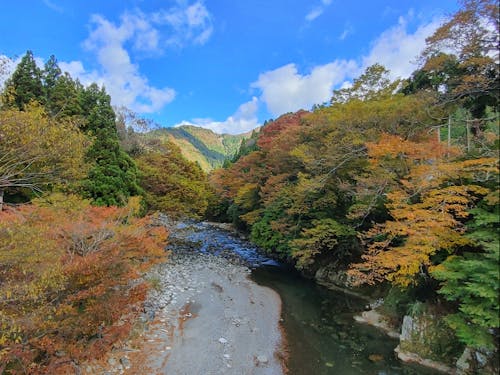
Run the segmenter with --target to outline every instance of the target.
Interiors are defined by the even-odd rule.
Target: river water
[[[356,375],[360,374],[381,375],[434,375],[439,373],[424,368],[404,364],[395,358],[394,349],[399,341],[390,338],[376,328],[355,322],[353,317],[364,310],[367,301],[340,292],[329,290],[301,277],[297,272],[262,255],[256,247],[232,233],[207,223],[178,223],[170,235],[175,237],[178,232],[182,238],[198,245],[199,251],[206,252],[244,262],[252,269],[252,279],[262,285],[272,288],[280,294],[282,301],[282,323],[287,340],[289,353],[288,366],[291,375]]]

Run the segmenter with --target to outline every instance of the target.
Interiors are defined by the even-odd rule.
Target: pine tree
[[[37,66],[32,51],[28,50],[21,60],[11,77],[6,83],[6,88],[3,95],[2,102],[9,107],[16,107],[21,111],[31,101],[37,101],[44,105],[44,90],[42,82],[42,72]]]
[[[54,115],[52,102],[55,88],[58,81],[62,74],[62,72],[58,65],[56,57],[52,54],[49,59],[45,64],[44,69],[42,72],[42,80],[44,88],[44,92],[46,100],[46,108],[50,114]]]
[[[50,100],[46,106],[48,114],[49,113],[53,116],[63,117],[80,116],[84,116],[85,114],[82,109],[81,102],[81,96],[84,89],[78,80],[74,81],[68,73],[65,74],[58,77],[51,91]]]
[[[83,130],[94,138],[94,143],[90,148],[87,155],[88,160],[94,163],[87,178],[83,183],[84,195],[92,198],[97,205],[124,205],[130,196],[141,194],[143,190],[138,186],[137,168],[133,160],[121,149],[115,124],[115,114],[111,106],[110,97],[103,88],[99,89],[96,84],[92,84],[87,89],[82,91],[82,111],[87,114]]]

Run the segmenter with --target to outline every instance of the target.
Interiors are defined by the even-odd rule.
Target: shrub
[[[0,213],[0,371],[8,374],[25,373],[35,374],[67,372],[69,367],[82,360],[99,357],[116,341],[128,334],[133,316],[141,311],[141,303],[146,296],[147,284],[139,279],[144,270],[165,258],[164,246],[167,234],[164,228],[151,225],[151,217],[139,218],[134,217],[136,201],[125,207],[94,207],[75,197],[56,195],[43,201],[35,200],[33,204],[23,206]]]

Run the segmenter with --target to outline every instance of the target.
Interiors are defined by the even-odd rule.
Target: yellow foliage
[[[0,178],[3,188],[19,186],[24,187],[39,186],[48,183],[66,183],[80,179],[86,175],[87,166],[84,162],[84,157],[89,141],[78,129],[77,124],[68,119],[62,120],[56,120],[47,116],[44,109],[40,105],[32,104],[23,111],[12,109],[7,109],[0,111]]]
[[[426,273],[433,265],[431,259],[438,251],[451,251],[469,244],[471,240],[463,236],[465,229],[463,222],[469,215],[469,210],[479,198],[489,194],[489,189],[473,183],[488,181],[498,174],[497,158],[481,158],[462,161],[451,161],[446,158],[450,155],[432,141],[417,143],[403,140],[397,137],[386,135],[377,143],[369,143],[368,148],[372,169],[378,173],[394,173],[399,179],[399,184],[386,194],[386,205],[392,218],[384,223],[376,225],[364,234],[367,251],[361,263],[352,265],[351,272],[360,283],[372,283],[386,280],[401,286],[407,286],[416,281],[416,276]]]

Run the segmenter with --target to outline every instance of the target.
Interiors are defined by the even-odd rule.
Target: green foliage
[[[299,238],[294,240],[291,244],[293,258],[297,259],[297,267],[300,269],[306,268],[314,263],[318,255],[328,256],[340,263],[348,264],[352,257],[352,253],[358,248],[356,238],[356,232],[352,227],[341,224],[332,219],[312,220],[312,228],[303,229]]]
[[[277,198],[274,202],[267,206],[261,216],[251,227],[251,241],[263,249],[269,254],[285,259],[290,258],[290,249],[289,242],[292,237],[290,231],[287,227],[285,216],[286,208],[290,205],[290,200],[285,196]]]
[[[473,221],[469,223],[469,232],[467,236],[474,242],[477,247],[475,252],[467,252],[462,255],[451,256],[433,271],[433,276],[442,281],[442,286],[439,292],[448,300],[457,302],[459,306],[458,312],[447,317],[447,322],[456,333],[460,340],[469,346],[476,348],[494,348],[495,344],[494,332],[500,328],[499,316],[500,312],[498,296],[500,283],[499,270],[500,246],[498,241],[500,233],[499,212],[498,205],[487,210],[479,208],[470,211],[474,216]]]
[[[85,132],[93,137],[94,141],[87,154],[87,159],[93,162],[87,178],[82,182],[82,192],[85,197],[92,198],[97,205],[124,205],[130,196],[142,194],[138,179],[138,172],[134,161],[121,149],[115,124],[115,114],[110,103],[110,98],[102,87],[100,90],[96,84],[92,84],[82,92],[82,110],[86,113],[85,122],[82,128]]]
[[[139,185],[138,178],[138,171],[134,161],[121,149],[115,134],[103,129],[99,129],[96,133],[95,141],[88,151],[87,155],[88,161],[94,161],[87,177],[82,183],[82,191],[84,196],[93,199],[94,203],[100,206],[111,206],[116,205],[121,206],[125,204],[130,196],[142,194],[142,190]]]
[[[498,58],[497,60],[500,26],[498,21],[499,7],[498,2],[493,0],[463,0],[460,9],[442,24],[431,36],[426,39],[427,45],[421,56],[423,62],[422,71],[432,77],[438,76],[441,78],[439,94],[444,105],[459,104],[469,109],[475,118],[483,117],[486,106],[498,106],[498,93],[500,81]],[[448,56],[445,52],[452,51],[455,55]]]
[[[364,101],[374,99],[379,99],[383,97],[390,97],[399,85],[399,81],[392,82],[389,78],[389,71],[383,66],[377,63],[366,69],[364,73],[354,80],[352,87],[342,89],[334,91],[331,101],[332,104],[339,103],[345,103],[349,101],[356,100]]]
[[[57,60],[54,55],[51,55],[49,59],[45,64],[44,68],[42,72],[42,79],[44,88],[44,92],[46,100],[46,107],[53,107],[52,103],[56,86],[62,74],[62,72],[57,63]],[[54,115],[57,114],[52,111],[49,112]]]
[[[43,108],[39,105],[32,104],[25,106],[24,110],[20,112],[17,108],[0,110],[0,191],[5,189],[7,193],[16,192],[20,189],[40,191],[51,188],[63,188],[67,189],[77,184],[87,171],[88,167],[84,161],[84,156],[89,143],[88,139],[80,132],[74,122],[68,119],[56,120],[48,116]]]
[[[174,143],[164,142],[156,150],[137,156],[137,162],[142,174],[141,185],[146,193],[146,202],[150,209],[165,212],[172,216],[204,217],[210,205],[214,205],[214,195],[208,184],[207,177],[197,164],[186,160],[181,154],[179,149]]]
[[[12,75],[7,81],[5,90],[3,94],[2,103],[8,107],[16,107],[20,110],[24,109],[26,105],[33,101],[37,101],[42,104],[44,104],[45,99],[42,81],[42,71],[37,67],[32,51],[27,51],[16,68],[16,69]]]
[[[229,134],[217,134],[210,130],[194,126],[186,126],[171,128],[165,128],[151,132],[147,137],[159,138],[163,141],[169,141],[177,145],[186,159],[193,162],[198,162],[200,166],[205,172],[209,172],[214,169],[222,166],[226,160],[233,158],[238,151],[242,140],[249,138],[250,134],[233,135]]]
[[[51,116],[64,118],[67,117],[78,118],[79,122],[83,122],[82,119],[88,112],[83,112],[81,104],[80,96],[84,89],[82,85],[78,81],[74,81],[68,73],[58,76],[52,88],[46,88],[47,94],[46,110]]]
[[[230,164],[238,161],[242,157],[249,154],[254,151],[258,150],[257,142],[259,131],[253,130],[249,139],[242,139],[238,150],[235,154],[231,160],[226,159],[225,164],[222,166],[225,168],[229,167]]]
[[[274,221],[271,215],[267,213],[259,220],[252,225],[251,230],[251,240],[258,246],[269,254],[282,259],[288,259],[290,249],[288,242],[290,240],[279,231],[273,229],[273,225]]]
[[[91,146],[87,151],[86,159],[91,169],[80,167],[79,175],[88,171],[87,178],[79,184],[82,195],[93,199],[97,205],[125,205],[129,196],[141,194],[135,163],[120,147],[115,122],[115,114],[110,103],[110,98],[104,88],[99,88],[95,83],[86,88],[76,82],[67,74],[63,75],[54,56],[48,60],[43,71],[37,69],[32,52],[28,51],[7,84],[3,99],[4,104],[8,107],[15,107],[30,114],[32,119],[27,117],[21,120],[24,124],[17,135],[6,125],[15,124],[15,118],[23,115],[14,115],[5,109],[5,114],[12,117],[5,125],[5,136],[1,138],[2,160],[4,175],[16,173],[10,177],[11,182],[15,177],[17,186],[38,189],[41,181],[45,184],[58,182],[55,177],[66,178],[78,175],[76,160],[71,156],[88,145],[88,136],[93,141]],[[33,100],[45,106],[45,111],[28,106]],[[1,190],[10,185],[2,182]],[[31,123],[38,116],[39,124]],[[72,160],[73,165],[67,165],[68,158]]]

